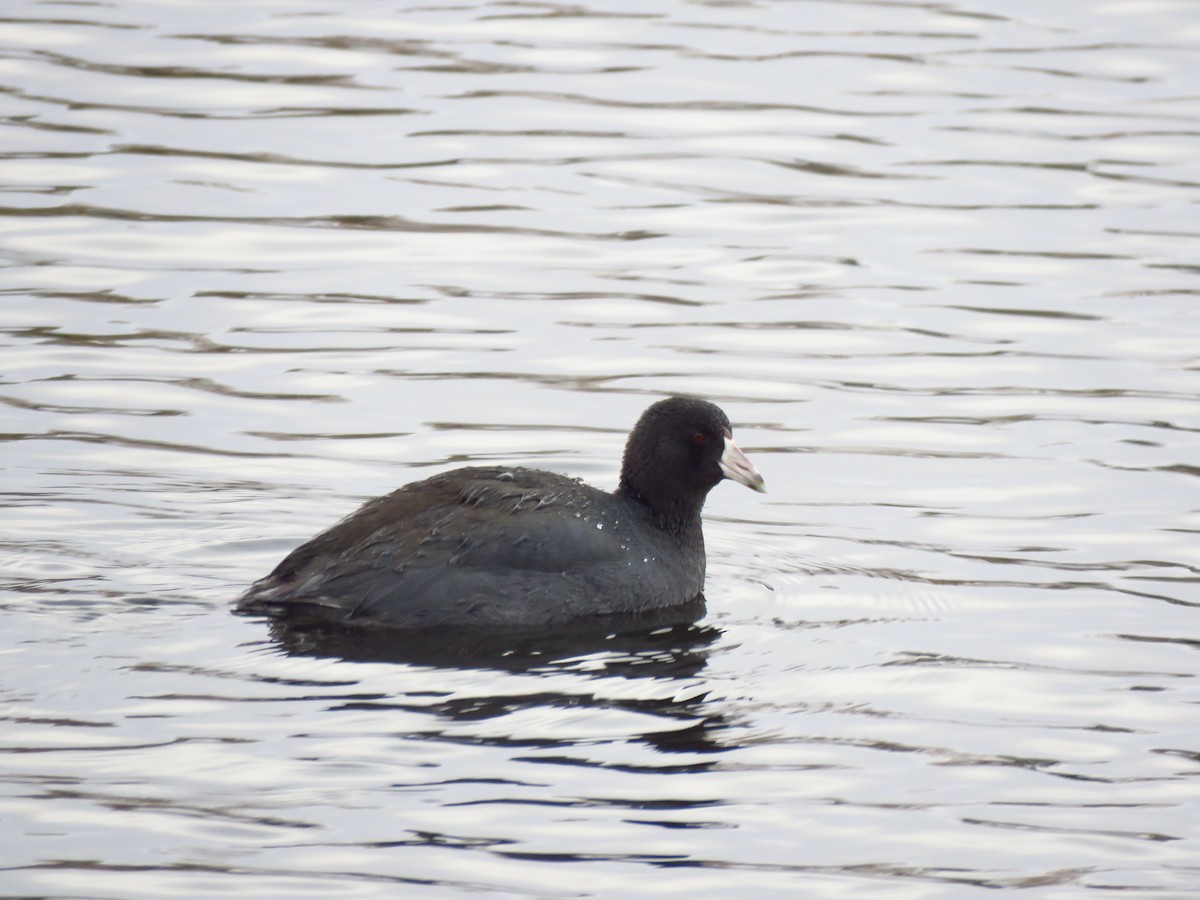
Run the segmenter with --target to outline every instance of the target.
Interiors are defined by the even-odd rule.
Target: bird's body
[[[549,626],[586,617],[647,612],[682,605],[698,597],[704,584],[705,558],[700,512],[706,493],[725,476],[761,490],[762,478],[732,441],[724,414],[707,402],[674,398],[649,407],[627,444],[620,489],[610,494],[562,475],[518,467],[467,467],[410,484],[374,500],[295,550],[239,600],[241,610],[305,616],[324,621],[407,628]]]

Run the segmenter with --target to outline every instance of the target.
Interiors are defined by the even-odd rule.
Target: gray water
[[[577,897],[1032,898],[1200,896],[1200,453],[1200,5],[1192,0],[1023,2],[399,2],[311,0],[8,2],[0,13],[0,398],[3,402],[0,892],[4,897]],[[718,401],[769,484],[765,498],[728,483],[709,497],[707,615],[690,625],[535,642],[506,651],[314,642],[230,613],[230,601],[289,550],[369,497],[437,471],[480,460],[536,465],[613,487],[624,434],[649,401],[676,392]]]

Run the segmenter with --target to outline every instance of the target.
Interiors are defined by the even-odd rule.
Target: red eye
[[[702,444],[707,440],[707,436],[703,433],[697,431],[691,438],[692,443],[697,444]]]

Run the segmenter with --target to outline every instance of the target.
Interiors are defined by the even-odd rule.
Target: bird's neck
[[[623,481],[617,491],[636,501],[646,509],[657,526],[663,530],[682,537],[688,537],[701,532],[701,511],[703,499],[666,497],[649,490],[640,489]]]

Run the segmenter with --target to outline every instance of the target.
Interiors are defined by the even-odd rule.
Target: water
[[[12,0],[0,14],[3,465],[0,894],[45,897],[340,896],[964,898],[1002,890],[1041,900],[1097,894],[1180,899],[1200,895],[1200,645],[1198,563],[1200,29],[1195,2],[942,4],[833,2],[629,3],[31,2]],[[771,493],[721,486],[708,502],[708,613],[694,624],[617,634],[563,635],[506,649],[334,643],[229,615],[229,601],[298,542],[390,487],[470,461],[530,463],[612,486],[624,435],[645,404],[674,391],[707,396],[725,407]]]

